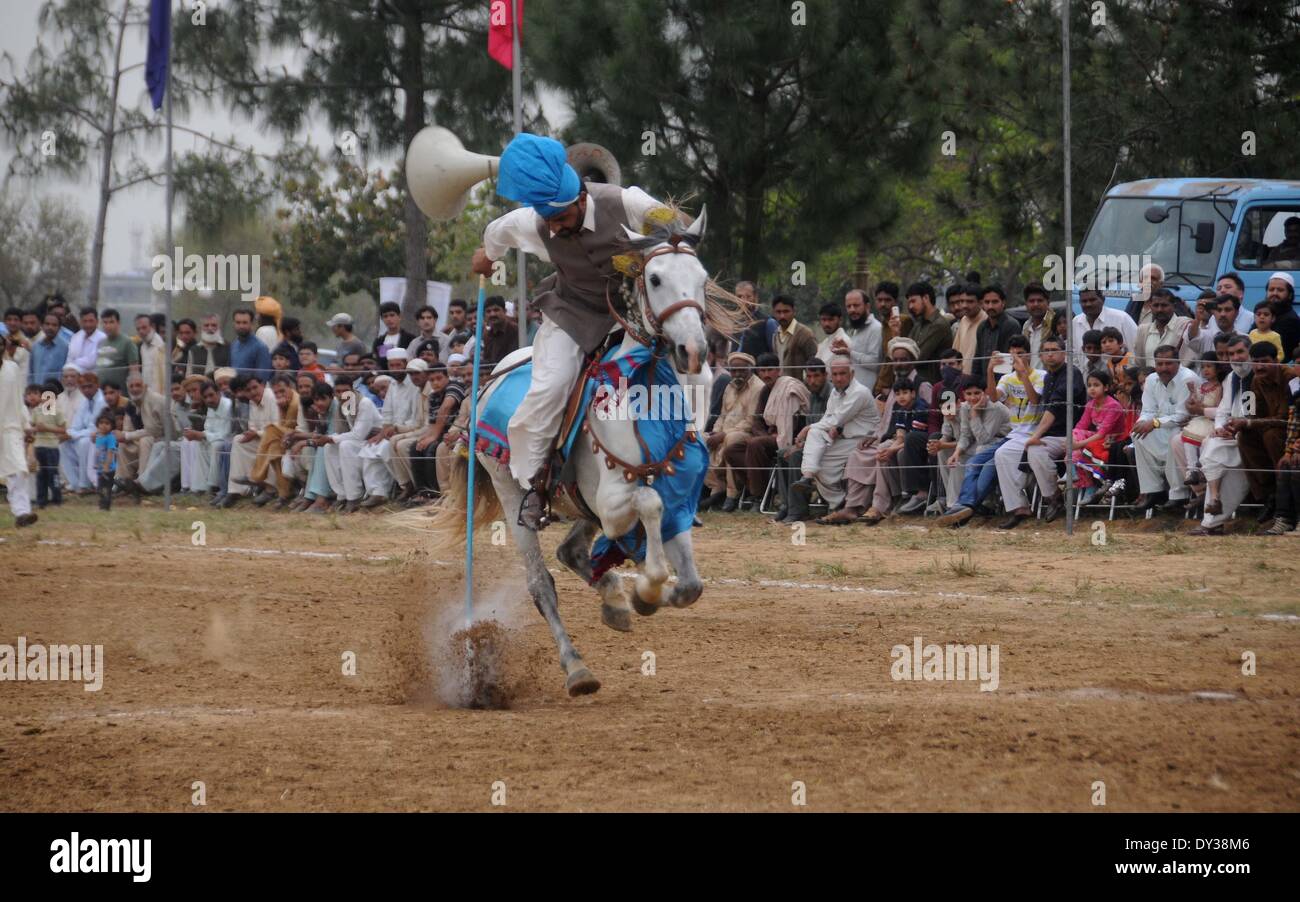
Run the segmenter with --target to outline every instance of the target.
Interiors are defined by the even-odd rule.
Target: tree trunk
[[[102,134],[99,195],[91,257],[91,268],[86,295],[86,302],[93,307],[98,305],[100,284],[102,272],[107,211],[113,190],[111,182],[113,153],[116,134],[116,113],[122,67],[121,58],[128,15],[130,8],[130,0],[123,0],[121,17],[118,23],[113,75],[108,99],[107,122]]]
[[[418,331],[415,311],[426,304],[428,269],[428,226],[424,215],[406,189],[403,207],[405,227],[405,266],[406,286],[403,304],[402,327],[413,333]],[[407,6],[403,16],[403,43],[401,61],[401,83],[404,95],[403,126],[407,147],[425,124],[424,107],[425,89],[422,60],[423,33],[422,16],[417,8]]]

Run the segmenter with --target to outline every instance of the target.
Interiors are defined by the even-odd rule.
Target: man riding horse
[[[626,240],[625,226],[640,233],[649,211],[665,206],[638,188],[583,182],[566,160],[565,148],[556,140],[521,132],[511,142],[500,158],[497,194],[525,205],[489,223],[473,259],[473,272],[492,276],[494,262],[502,259],[511,248],[518,248],[553,263],[556,273],[543,280],[533,301],[543,316],[533,341],[531,384],[508,425],[511,474],[525,491],[518,522],[534,531],[546,526],[550,458],[568,398],[588,355],[599,348],[616,325],[607,297],[617,299],[621,276],[612,259],[623,251]]]

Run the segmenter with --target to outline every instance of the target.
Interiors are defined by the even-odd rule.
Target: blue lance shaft
[[[475,337],[472,366],[472,383],[470,397],[471,409],[469,424],[468,484],[466,522],[466,586],[465,603],[466,629],[473,624],[474,519],[477,428],[477,414],[476,407],[479,389],[481,351],[483,338],[484,309],[487,280],[485,276],[480,275],[476,311]]]

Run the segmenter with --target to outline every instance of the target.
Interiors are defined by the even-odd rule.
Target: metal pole
[[[166,289],[164,339],[165,375],[164,460],[164,511],[170,511],[172,478],[171,463],[171,446],[173,439],[172,401],[171,394],[173,378],[171,355],[174,344],[172,317],[173,312],[172,305],[173,291],[177,274],[173,271],[171,283]],[[172,89],[173,47],[170,10],[169,9],[168,34],[168,58],[165,91],[166,147],[166,204],[165,225],[167,254],[174,259],[173,246],[173,210],[174,192],[173,169],[173,120]]]
[[[521,12],[521,3],[512,0],[512,65],[513,119],[514,131],[516,135],[522,132],[522,57],[520,36]],[[516,268],[517,284],[516,309],[519,347],[523,347],[528,343],[527,296],[525,253],[522,249],[516,249]]]
[[[1066,311],[1067,323],[1065,358],[1067,399],[1066,408],[1066,469],[1065,508],[1067,537],[1074,534],[1074,491],[1075,469],[1073,461],[1074,393],[1073,374],[1074,370],[1073,353],[1073,273],[1067,273]],[[1064,171],[1064,236],[1067,249],[1072,247],[1070,86],[1071,78],[1070,47],[1070,0],[1062,0],[1062,40],[1063,62],[1062,80]],[[1073,254],[1067,252],[1067,259],[1073,259]]]
[[[470,406],[469,427],[466,528],[466,584],[465,609],[466,629],[473,624],[473,584],[474,556],[473,552],[477,426],[477,402],[479,389],[484,310],[487,280],[485,276],[479,276],[471,390],[468,400]]]

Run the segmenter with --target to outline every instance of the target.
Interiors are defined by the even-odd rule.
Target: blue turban
[[[567,162],[565,148],[557,140],[520,132],[509,144],[500,158],[497,193],[504,198],[529,205],[543,218],[549,218],[559,213],[577,200],[581,187],[581,182],[576,172]]]

